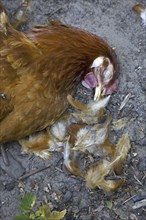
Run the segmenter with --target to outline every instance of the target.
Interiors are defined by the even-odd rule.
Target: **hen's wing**
[[[56,65],[54,70],[52,63],[56,58],[56,52],[52,55],[46,55],[46,52],[42,53],[42,48],[38,47],[37,43],[29,39],[22,33],[14,29],[9,22],[6,14],[2,7],[0,9],[0,80],[0,93],[9,97],[9,100],[0,100],[0,140],[2,143],[8,141],[21,138],[21,137],[26,136],[36,131],[44,128],[63,112],[67,105],[67,100],[65,99],[67,95],[67,90],[63,93],[57,92],[57,86],[60,87],[57,83],[54,85],[48,76],[46,80],[46,78],[51,72],[58,83],[58,75],[64,68],[58,70],[58,65]],[[58,106],[58,102],[60,104],[58,108],[54,109],[54,106]],[[54,98],[54,90],[57,94]],[[48,114],[48,109],[50,110]],[[61,84],[60,79],[59,82]]]
[[[26,37],[23,33],[16,30],[15,30],[9,22],[9,20],[5,10],[0,1],[0,57],[1,65],[2,67],[0,72],[0,76],[2,80],[7,81],[8,77],[12,80],[22,75],[24,71],[22,71],[24,67],[26,67],[32,63],[37,57],[41,55],[41,52],[33,42]]]
[[[13,100],[14,92],[14,88],[17,83],[25,72],[24,69],[25,68],[33,62],[41,53],[31,40],[28,39],[24,34],[19,32],[13,28],[9,22],[7,15],[5,10],[0,1],[0,121],[8,115],[13,109],[14,105]]]

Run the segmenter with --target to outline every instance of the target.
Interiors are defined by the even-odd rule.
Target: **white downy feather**
[[[69,170],[73,170],[72,169],[70,165],[70,161],[71,151],[71,147],[69,141],[70,136],[69,136],[64,146],[64,156],[63,154],[64,158],[64,164]]]
[[[60,140],[64,139],[66,135],[67,125],[65,121],[61,121],[57,122],[53,125],[52,126],[50,130],[53,136],[58,139]]]
[[[106,126],[104,127],[103,127],[97,130],[95,136],[95,144],[100,145],[104,143],[107,137],[108,127]]]
[[[93,103],[93,101],[88,104],[89,108],[89,110],[85,110],[84,112],[91,112],[91,110],[93,114],[96,114],[100,109],[101,111],[101,109],[106,107],[109,101],[111,96],[110,95],[102,99],[97,102],[94,101]]]
[[[103,56],[99,56],[101,57],[97,57],[93,62],[91,66],[91,68],[94,68],[99,67],[103,64],[104,58]]]
[[[53,151],[51,152],[55,151],[59,151],[63,148],[64,144],[64,142],[60,142],[55,139],[52,138],[52,140],[49,140],[48,144],[49,148],[49,151]]]
[[[75,144],[74,149],[79,146],[79,148],[84,148],[84,149],[91,145],[94,145],[95,132],[91,129],[92,128],[87,126],[84,128],[82,128],[78,131]]]

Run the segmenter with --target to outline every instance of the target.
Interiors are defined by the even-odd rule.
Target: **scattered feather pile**
[[[122,136],[119,140],[117,144],[113,144],[109,139],[110,130],[113,129],[117,130],[123,128],[127,122],[126,118],[121,119],[112,123],[112,119],[110,115],[106,115],[105,107],[106,107],[110,99],[110,95],[98,101],[92,101],[87,104],[84,104],[76,100],[70,95],[67,98],[69,103],[75,108],[75,111],[69,115],[63,117],[44,132],[29,137],[29,140],[24,139],[20,141],[25,150],[29,151],[34,148],[36,149],[36,153],[42,157],[46,158],[51,155],[51,152],[56,151],[63,152],[64,158],[64,167],[71,173],[75,175],[83,177],[85,179],[87,186],[93,189],[97,187],[102,189],[106,191],[113,191],[117,189],[125,184],[125,178],[120,176],[123,174],[123,168],[125,160],[130,148],[130,141],[127,133]],[[77,159],[79,153],[86,153],[89,155],[100,158],[99,162],[95,165],[91,165],[89,168],[85,167],[82,170]],[[37,152],[37,146],[39,150]],[[46,146],[49,148],[46,150]],[[41,150],[40,149],[40,143],[41,145]]]
[[[145,27],[146,25],[146,7],[145,7],[141,4],[136,4],[133,8],[134,11],[139,14],[142,20],[142,23]]]

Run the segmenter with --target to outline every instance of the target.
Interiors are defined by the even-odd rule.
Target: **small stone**
[[[9,164],[10,165],[6,165],[3,160],[2,156],[0,154],[1,167],[9,176],[15,179],[17,179],[22,175],[23,175],[25,171],[24,167],[20,164],[21,163],[17,161],[9,151],[6,152],[8,158]]]
[[[130,215],[130,219],[133,220],[138,220],[135,214],[131,213]]]
[[[5,188],[6,190],[11,191],[13,190],[15,186],[15,182],[13,180],[12,182],[6,183]]]
[[[136,202],[132,208],[134,209],[138,209],[142,207],[146,207],[146,199],[143,199],[143,200]]]
[[[64,196],[62,200],[64,204],[65,203],[66,203],[70,201],[72,197],[72,193],[69,191],[67,191]]]
[[[80,219],[83,220],[91,220],[92,218],[92,216],[91,215],[88,215],[84,216],[80,216]]]
[[[146,157],[142,157],[144,158],[140,158],[139,161],[138,165],[137,166],[139,171],[145,171],[146,169]]]
[[[142,143],[142,145],[146,147],[146,138],[145,138],[141,141]]]
[[[44,187],[44,192],[50,193],[49,192],[49,188],[48,187]]]
[[[136,157],[137,155],[137,153],[133,153],[133,157]]]
[[[141,70],[144,69],[140,66],[138,66],[137,70]]]
[[[70,219],[74,220],[74,219],[73,215],[67,215],[69,216],[65,216],[64,219],[65,220],[72,220]]]
[[[146,199],[146,194],[142,194],[144,195],[138,195],[133,197],[132,199],[134,203],[140,201],[144,199]]]

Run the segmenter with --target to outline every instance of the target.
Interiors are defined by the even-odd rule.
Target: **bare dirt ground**
[[[116,141],[115,136],[118,138],[123,133],[128,130],[132,146],[127,159],[125,167],[125,175],[127,179],[127,184],[115,193],[106,193],[99,189],[95,190],[88,189],[82,179],[69,174],[62,169],[63,158],[61,153],[55,152],[52,160],[44,160],[33,155],[21,154],[21,147],[16,143],[12,143],[8,144],[8,151],[13,155],[16,166],[11,170],[4,171],[4,169],[0,169],[0,206],[1,210],[0,219],[5,220],[11,220],[20,212],[19,207],[21,199],[26,192],[31,192],[38,197],[38,206],[41,202],[46,201],[50,203],[54,209],[60,210],[67,209],[65,220],[110,220],[114,219],[133,220],[144,220],[146,215],[146,207],[142,207],[138,209],[133,209],[135,199],[146,195],[146,140],[144,132],[146,129],[146,38],[146,29],[142,26],[140,17],[135,14],[132,10],[132,6],[136,4],[137,0],[92,0],[88,1],[84,0],[58,0],[54,1],[38,0],[33,0],[33,10],[30,21],[26,29],[34,24],[43,24],[50,20],[60,20],[66,23],[85,29],[102,37],[108,41],[111,46],[115,47],[120,65],[120,73],[119,77],[120,81],[118,92],[112,96],[108,108],[114,118],[118,119],[123,117],[127,117],[133,121],[121,131],[116,133],[112,138]],[[20,3],[20,0],[2,0],[11,16]],[[34,169],[49,166],[49,168],[27,178],[20,182],[16,180],[23,172],[28,173]],[[80,85],[77,92],[77,98],[87,100],[91,99],[92,94]],[[125,106],[122,111],[118,112],[119,107],[124,98],[129,93],[131,93],[131,98]],[[146,3],[145,0],[139,0],[138,3]],[[19,161],[19,167],[16,162]]]

